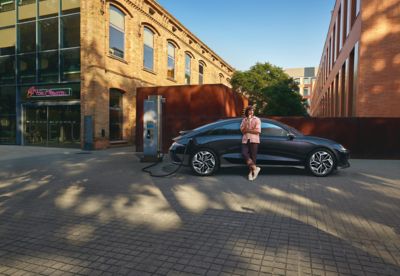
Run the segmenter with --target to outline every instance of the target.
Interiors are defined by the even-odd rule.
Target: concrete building
[[[313,85],[315,81],[318,68],[314,67],[306,67],[302,68],[290,68],[284,69],[285,72],[291,77],[292,77],[299,87],[299,92],[303,97],[303,98],[307,100],[308,106],[308,112],[310,109],[310,104],[311,104],[310,100],[311,98]]]
[[[319,117],[400,117],[400,22],[399,18],[400,12],[400,0],[336,0],[322,54],[314,92],[311,101],[311,115]]]
[[[137,87],[195,84],[223,84],[229,86],[229,81],[234,69],[155,1],[151,0],[0,0],[0,144],[48,145],[53,146],[81,146],[85,137],[93,135],[94,148],[106,148],[110,143],[133,142],[136,129],[136,91]]]

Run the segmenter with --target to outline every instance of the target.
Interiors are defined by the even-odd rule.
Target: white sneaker
[[[260,167],[256,167],[255,171],[254,172],[253,179],[251,180],[255,180],[257,177],[261,169]]]
[[[254,180],[253,172],[250,172],[248,175],[248,180],[250,181]]]

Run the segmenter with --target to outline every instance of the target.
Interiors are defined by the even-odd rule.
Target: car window
[[[231,123],[217,127],[207,132],[207,135],[241,135],[240,127],[240,123],[238,122],[234,122],[236,123]]]
[[[261,136],[287,136],[288,132],[284,129],[274,124],[268,123],[263,122],[261,126]]]

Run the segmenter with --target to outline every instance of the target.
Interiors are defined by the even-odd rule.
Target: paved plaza
[[[140,155],[128,147],[89,152],[73,149],[8,146],[0,146],[0,275],[270,275],[400,275],[400,160],[351,160],[351,167],[324,178],[312,177],[299,168],[263,168],[259,177],[253,182],[246,180],[246,167],[224,168],[216,175],[209,177],[196,177],[186,168],[181,169],[178,174],[164,178],[154,178],[141,171],[148,164],[139,162]],[[159,173],[170,171],[174,167],[165,162],[154,169]]]

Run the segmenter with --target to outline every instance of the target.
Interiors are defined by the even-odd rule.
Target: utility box
[[[144,100],[143,111],[144,111],[143,118],[143,156],[141,160],[143,162],[154,162],[161,161],[162,157],[162,107],[165,100],[162,96],[158,95],[149,95],[148,99]]]

